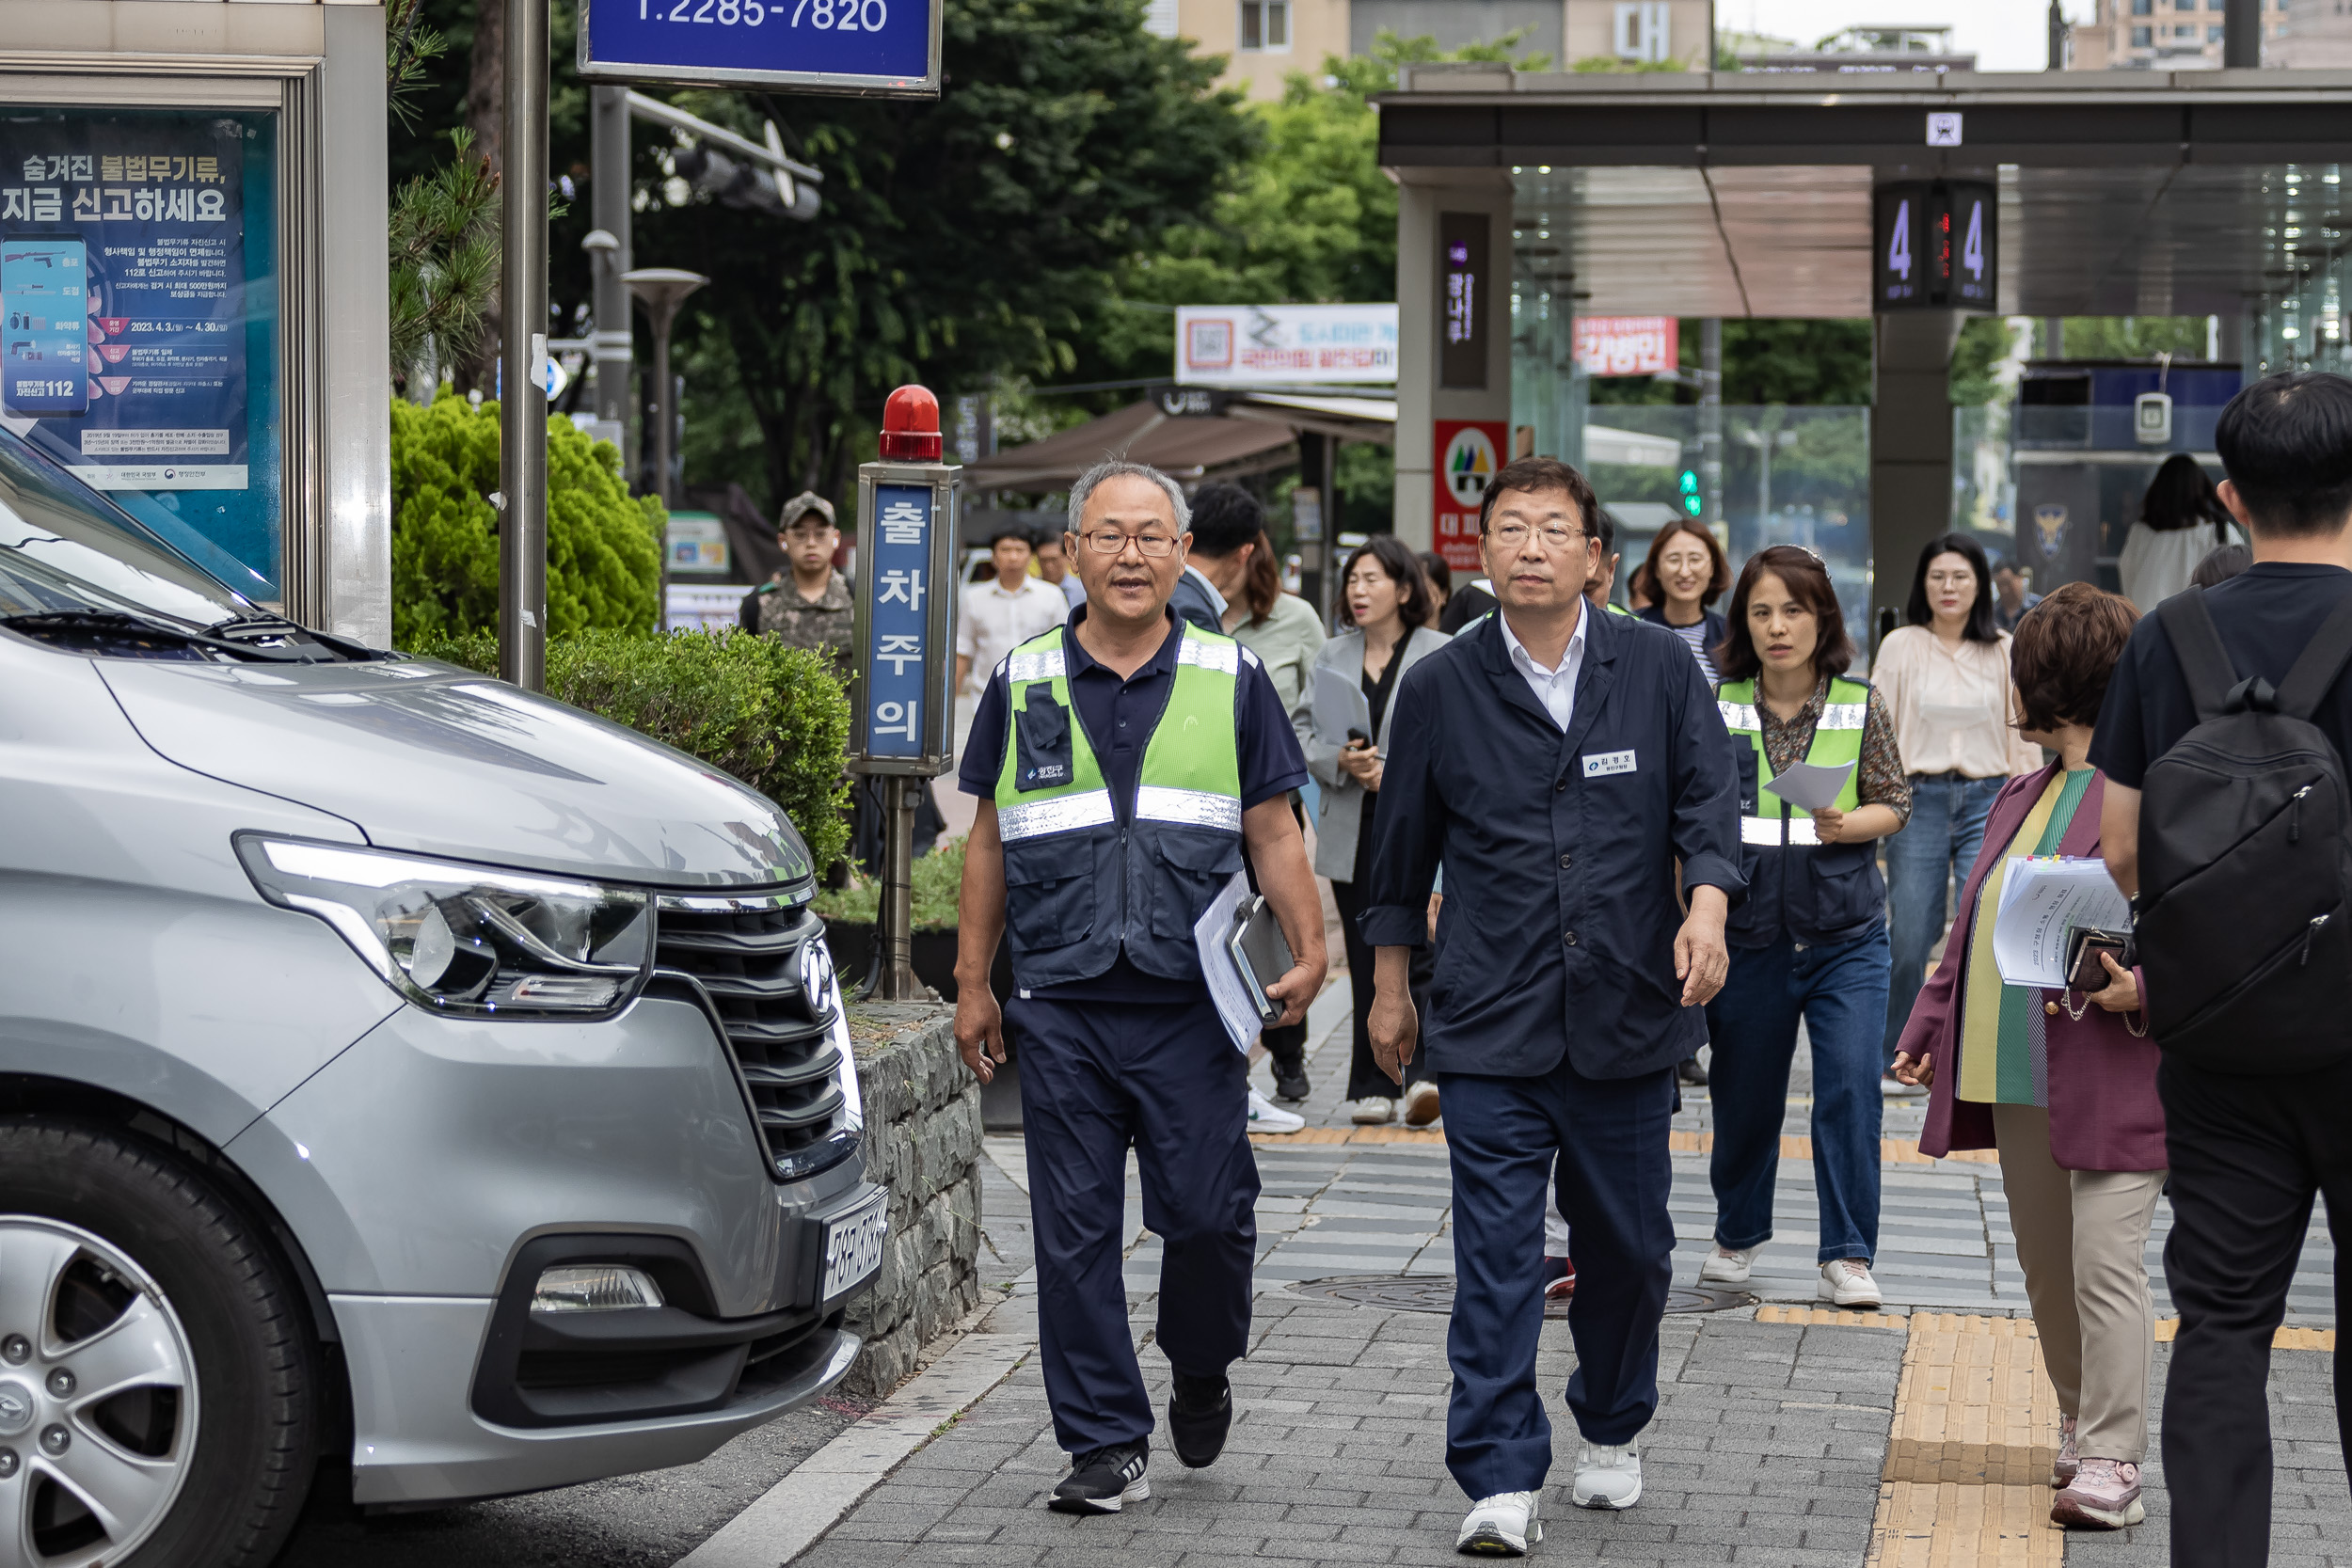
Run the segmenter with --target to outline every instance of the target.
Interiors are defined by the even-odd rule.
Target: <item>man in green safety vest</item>
[[[1041,1358],[1057,1436],[1073,1462],[1049,1506],[1073,1514],[1113,1513],[1150,1495],[1145,1474],[1153,1411],[1133,1347],[1121,1266],[1125,1159],[1132,1147],[1141,1174],[1144,1222],[1164,1245],[1156,1339],[1174,1370],[1168,1435],[1181,1462],[1199,1468],[1220,1453],[1233,1413],[1226,1369],[1248,1348],[1259,1180],[1248,1139],[1247,1062],[1212,1001],[1193,927],[1246,863],[1275,913],[1297,962],[1266,990],[1295,1024],[1322,987],[1326,966],[1321,904],[1287,794],[1309,778],[1287,711],[1257,656],[1224,635],[1179,621],[1168,612],[1189,542],[1187,502],[1175,482],[1145,466],[1111,461],[1088,471],[1070,490],[1068,546],[1087,593],[1066,625],[1016,647],[989,677],[958,777],[977,801],[961,893],[956,1035],[964,1061],[986,1083],[1015,1044],[1038,1262]],[[988,976],[1001,937],[1009,943],[1015,994],[1000,1010]]]

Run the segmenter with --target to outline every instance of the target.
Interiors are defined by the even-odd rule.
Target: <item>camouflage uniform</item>
[[[823,594],[814,602],[803,599],[787,569],[747,594],[741,618],[744,628],[779,638],[786,645],[828,650],[837,666],[847,667],[852,635],[852,603],[849,583],[841,571],[833,572]]]

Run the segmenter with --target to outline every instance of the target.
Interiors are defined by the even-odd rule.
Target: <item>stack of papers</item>
[[[2121,930],[2128,924],[2129,906],[2101,860],[2061,857],[2009,859],[1994,931],[1994,957],[2005,984],[2063,990],[2069,982],[2064,967],[2070,931],[2079,927]]]
[[[1781,772],[1763,785],[1798,809],[1809,813],[1831,807],[1857,764],[1850,763],[1827,766],[1800,763]]]

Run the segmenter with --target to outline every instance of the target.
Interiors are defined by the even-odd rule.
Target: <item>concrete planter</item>
[[[980,1236],[980,1087],[957,1056],[950,1007],[910,1004],[860,1004],[850,1014],[866,1117],[866,1167],[869,1177],[890,1188],[889,1233],[882,1267],[871,1291],[852,1303],[847,1324],[867,1343],[843,1387],[859,1397],[880,1398],[913,1371],[921,1347],[977,1306],[979,1289],[976,1262]]]

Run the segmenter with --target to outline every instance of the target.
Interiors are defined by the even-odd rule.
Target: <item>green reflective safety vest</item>
[[[1009,728],[994,797],[1005,858],[1008,933],[1016,985],[1025,990],[1094,977],[1109,971],[1122,951],[1144,973],[1180,981],[1202,978],[1192,926],[1244,861],[1237,733],[1237,685],[1246,652],[1232,639],[1180,623],[1181,642],[1168,701],[1147,736],[1132,810],[1121,812],[1104,779],[1094,746],[1070,698],[1064,627],[1015,648],[1008,660]]]
[[[1785,935],[1804,945],[1825,945],[1858,937],[1883,916],[1885,893],[1876,862],[1876,844],[1820,846],[1811,816],[1760,786],[1773,775],[1757,712],[1755,681],[1724,682],[1718,689],[1719,711],[1734,741],[1740,788],[1742,869],[1749,880],[1748,894],[1728,921],[1725,933],[1738,946],[1766,946]],[[1834,803],[1843,813],[1857,809],[1859,765],[1870,688],[1865,682],[1833,677],[1805,760],[1818,767],[1853,764]]]

